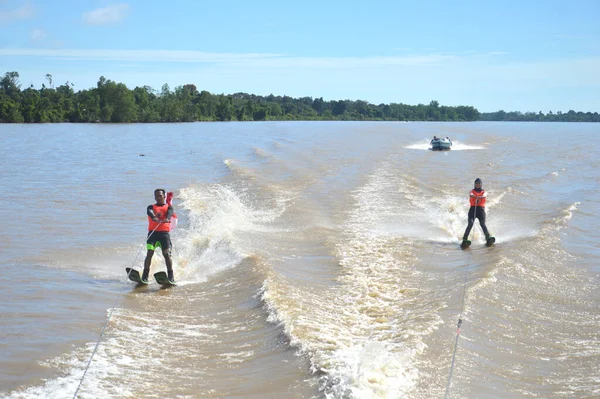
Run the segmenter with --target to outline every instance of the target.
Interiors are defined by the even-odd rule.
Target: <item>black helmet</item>
[[[474,185],[478,183],[482,184],[482,180],[480,178],[476,178],[474,182]]]

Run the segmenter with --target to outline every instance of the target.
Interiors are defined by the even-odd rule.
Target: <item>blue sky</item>
[[[215,94],[245,92],[254,94],[322,97],[326,100],[363,100],[376,104],[385,103],[426,104],[435,99],[442,105],[473,105],[482,112],[499,111],[600,111],[600,0],[553,1],[380,1],[358,2],[332,0],[276,1],[134,0],[119,2],[100,0],[75,1],[0,0],[0,73],[18,71],[23,89],[32,84],[38,89],[50,73],[56,85],[71,82],[76,90],[93,88],[101,75],[132,88],[147,85],[159,91],[166,82],[171,88],[189,83]]]

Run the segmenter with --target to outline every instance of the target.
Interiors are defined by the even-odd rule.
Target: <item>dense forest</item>
[[[506,112],[502,110],[492,113],[481,113],[479,119],[483,121],[529,121],[552,122],[600,122],[600,115],[597,111],[593,113],[589,112],[585,113],[571,110],[566,113],[562,113],[561,111],[554,113],[550,111],[546,114],[539,112],[538,113],[532,112],[523,113],[514,111],[512,112]]]
[[[166,83],[159,92],[148,86],[140,87],[130,90],[126,85],[100,77],[95,88],[75,92],[73,83],[67,82],[55,88],[52,75],[46,74],[48,85],[42,84],[41,89],[29,88],[21,90],[18,72],[7,72],[0,81],[0,123],[51,123],[62,122],[85,123],[183,122],[204,121],[252,121],[285,120],[432,121],[474,121],[478,120],[519,121],[600,121],[599,114],[573,112],[552,114],[511,112],[481,113],[473,106],[440,106],[437,101],[431,101],[429,105],[383,104],[376,105],[360,100],[323,101],[323,98],[278,96],[262,96],[244,93],[226,94],[213,94],[207,91],[199,91],[195,85],[189,83],[171,90]]]

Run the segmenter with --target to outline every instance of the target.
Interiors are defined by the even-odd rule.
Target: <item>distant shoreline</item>
[[[247,93],[223,94],[213,94],[207,91],[199,91],[193,83],[176,87],[172,92],[166,83],[159,92],[147,86],[128,89],[126,85],[100,77],[96,88],[74,92],[72,83],[68,82],[55,88],[51,75],[47,73],[48,87],[43,84],[41,89],[29,88],[22,90],[18,80],[19,72],[7,72],[0,81],[0,123],[160,123],[226,121],[388,121],[411,122],[422,121],[445,122],[500,121],[560,122],[600,122],[600,115],[596,112],[576,112],[571,110],[566,113],[550,111],[546,114],[539,112],[500,111],[488,113],[482,113],[472,106],[444,106],[434,100],[427,104],[410,105],[401,103],[381,104],[377,105],[361,100],[326,100],[310,97],[294,98],[287,96],[261,96]]]
[[[431,120],[423,121],[419,120],[409,121],[381,120],[276,120],[254,121],[244,121],[233,120],[229,121],[196,121],[162,122],[71,122],[67,121],[59,122],[34,122],[30,123],[20,122],[0,122],[0,124],[25,125],[39,125],[62,124],[84,125],[88,124],[95,125],[107,125],[162,124],[181,124],[204,123],[248,123],[255,122],[259,123],[294,122],[367,122],[398,123],[468,123],[487,122],[510,123],[538,123],[542,124],[551,123],[593,123],[595,122],[577,121],[519,121],[487,120],[465,121],[439,121]]]

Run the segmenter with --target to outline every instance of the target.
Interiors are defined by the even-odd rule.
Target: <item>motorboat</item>
[[[439,138],[435,136],[434,137],[430,143],[432,152],[433,151],[439,151],[450,150],[452,146],[452,142],[451,141],[448,137],[443,138]]]

